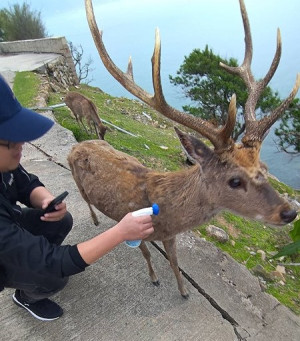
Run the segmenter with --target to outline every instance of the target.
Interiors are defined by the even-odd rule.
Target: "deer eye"
[[[233,178],[229,180],[229,186],[232,188],[237,188],[241,186],[242,184],[242,183],[241,179],[237,177],[238,178]]]

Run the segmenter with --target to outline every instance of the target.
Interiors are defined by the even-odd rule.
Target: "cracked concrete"
[[[43,322],[36,320],[29,314],[12,303],[11,296],[14,290],[6,289],[0,293],[1,306],[0,325],[0,339],[4,341],[24,340],[45,341],[59,340],[142,341],[184,341],[232,341],[236,340],[259,341],[298,341],[300,333],[300,319],[271,296],[261,291],[258,281],[247,269],[210,243],[202,240],[190,231],[178,236],[178,244],[177,248],[179,264],[185,278],[185,283],[190,295],[188,299],[182,298],[178,291],[176,281],[168,262],[160,250],[162,243],[148,244],[161,283],[159,287],[153,286],[148,275],[146,264],[139,250],[128,248],[125,244],[118,247],[82,273],[72,277],[67,287],[53,298],[63,307],[65,312],[62,318],[52,322]],[[74,218],[74,226],[65,243],[74,244],[92,237],[110,227],[114,222],[98,212],[100,227],[95,227],[91,221],[86,203],[82,199],[70,173],[66,158],[71,146],[76,143],[73,134],[56,124],[53,129],[41,139],[25,145],[22,164],[30,171],[38,174],[47,187],[56,195],[67,189],[70,193],[66,200],[68,208]],[[44,114],[53,118],[49,112]]]

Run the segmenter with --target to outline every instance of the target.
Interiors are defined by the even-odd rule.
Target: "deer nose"
[[[289,223],[291,222],[296,218],[297,214],[298,213],[294,210],[285,210],[280,213],[281,220],[282,219],[285,223]]]

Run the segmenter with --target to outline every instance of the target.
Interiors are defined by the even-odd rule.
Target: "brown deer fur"
[[[134,82],[130,65],[127,73],[123,73],[110,59],[102,41],[102,33],[98,30],[93,11],[91,0],[85,0],[87,17],[92,35],[102,61],[110,73],[130,92],[169,118],[194,130],[206,137],[212,142],[214,149],[207,147],[203,142],[176,129],[177,134],[185,151],[194,165],[181,171],[160,173],[145,167],[135,158],[116,150],[104,141],[86,141],[74,146],[68,158],[74,179],[84,199],[90,208],[96,224],[96,216],[92,209],[92,205],[109,217],[118,221],[127,213],[150,205],[155,202],[160,206],[160,214],[153,217],[154,233],[145,241],[162,241],[178,283],[179,291],[184,298],[188,296],[179,271],[176,253],[176,235],[193,228],[208,221],[220,211],[227,210],[250,219],[255,219],[265,223],[280,226],[290,222],[298,215],[283,198],[268,184],[266,167],[259,159],[260,146],[267,131],[294,98],[300,85],[299,75],[290,96],[273,112],[259,121],[255,117],[255,107],[259,96],[277,68],[281,51],[281,42],[279,33],[276,53],[270,69],[263,81],[256,82],[251,73],[250,64],[252,56],[252,44],[248,18],[243,0],[240,3],[245,32],[245,58],[241,67],[230,68],[223,65],[227,70],[240,76],[247,84],[249,96],[244,114],[246,129],[241,143],[235,144],[231,137],[235,125],[236,107],[236,100],[233,94],[229,107],[227,121],[223,127],[216,127],[200,118],[185,114],[171,107],[165,102],[160,81],[160,41],[157,33],[152,62],[154,95],[148,94]],[[147,262],[151,278],[154,284],[159,283],[151,263],[151,256],[144,240],[139,246]]]

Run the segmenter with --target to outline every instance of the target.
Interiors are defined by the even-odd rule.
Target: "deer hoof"
[[[158,279],[157,281],[152,281],[153,285],[157,287],[161,284],[160,283]]]
[[[184,299],[188,299],[189,298],[189,294],[188,293],[186,294],[181,294]]]

